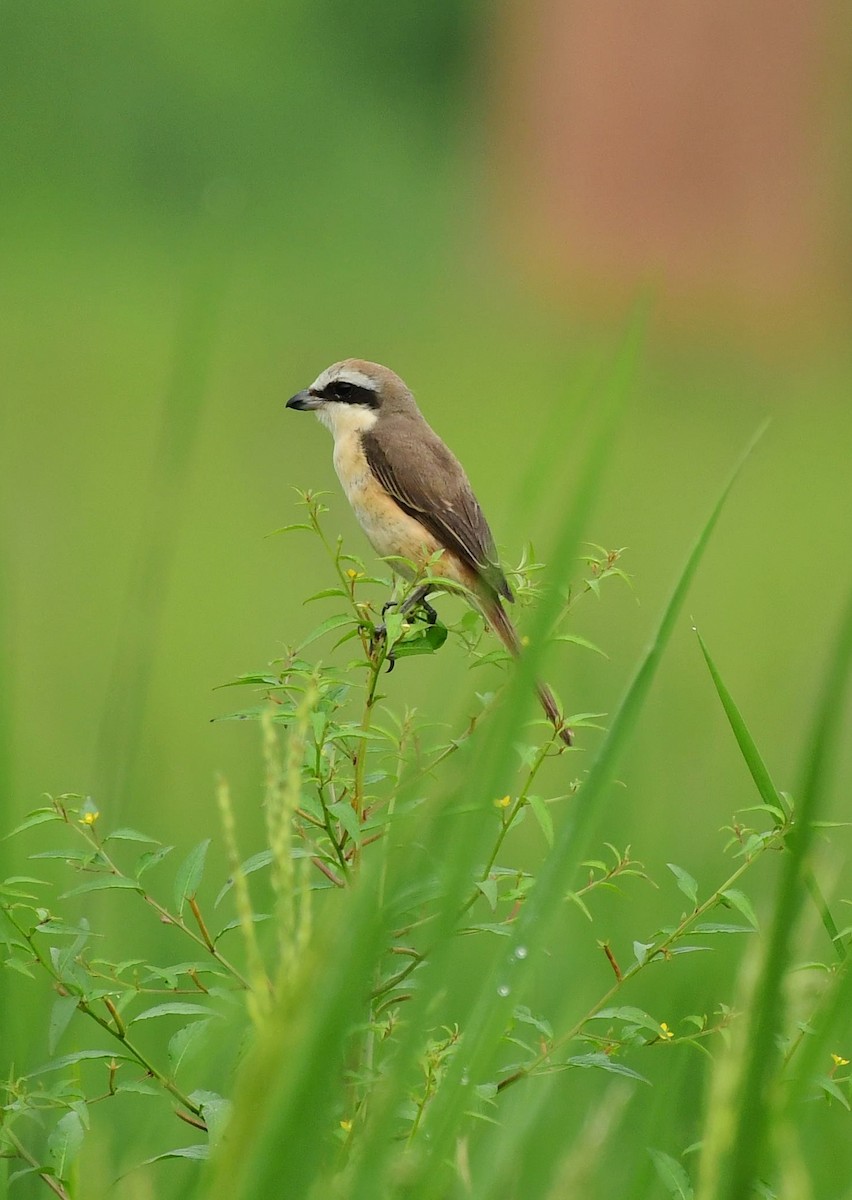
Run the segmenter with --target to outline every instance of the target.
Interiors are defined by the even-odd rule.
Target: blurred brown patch
[[[823,6],[798,0],[647,5],[616,0],[531,0],[525,5],[505,5],[494,65],[494,92],[499,95],[496,138],[501,221],[504,239],[548,288],[569,293],[572,280],[607,301],[633,293],[642,284],[658,285],[667,313],[682,315],[684,299],[706,310],[718,305],[758,319],[798,312],[835,285],[837,238],[828,144],[832,128],[824,101],[828,35]]]

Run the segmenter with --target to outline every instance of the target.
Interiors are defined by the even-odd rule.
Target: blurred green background
[[[294,517],[292,485],[331,490],[329,526],[358,554],[368,549],[336,485],[327,433],[283,404],[332,361],[351,355],[387,362],[411,384],[426,415],[463,461],[509,562],[529,539],[544,558],[581,451],[584,405],[595,408],[636,302],[650,296],[648,328],[602,499],[587,538],[624,553],[636,591],[615,586],[578,607],[575,630],[606,648],[608,661],[577,651],[555,653],[549,676],[570,710],[611,712],[687,548],[735,457],[765,416],[773,422],[731,499],[688,604],[782,787],[792,787],[817,681],[848,580],[852,502],[847,187],[848,111],[842,78],[848,30],[816,21],[809,39],[789,36],[801,49],[800,68],[773,109],[773,80],[755,80],[734,17],[710,49],[738,60],[684,103],[703,44],[672,25],[668,60],[681,62],[683,79],[658,79],[659,29],[632,44],[630,86],[658,87],[657,103],[637,106],[618,56],[606,57],[606,25],[563,21],[558,6],[290,0],[225,4],[18,3],[6,3],[2,46],[0,416],[3,824],[10,825],[45,792],[91,792],[101,808],[188,849],[203,829],[215,834],[214,775],[224,770],[239,801],[247,849],[261,836],[259,738],[255,725],[210,723],[243,699],[213,690],[241,672],[259,669],[304,635],[322,615],[301,600],[330,579],[314,541],[265,536]],[[658,870],[679,861],[699,878],[719,857],[719,829],[752,793],[685,618],[627,761],[606,836]],[[468,676],[457,648],[403,665],[386,684],[389,697],[438,717],[464,712],[484,677]],[[791,165],[789,209],[763,211],[778,189],[755,141],[730,160],[723,149],[755,108]],[[602,51],[597,93],[568,104],[558,86],[578,57]],[[652,930],[666,905],[644,891],[613,940]],[[594,154],[575,134],[586,102],[598,123]],[[532,487],[542,452],[555,469],[556,494]],[[717,152],[678,157],[710,124]],[[744,101],[723,120],[713,109],[721,90]],[[636,136],[668,149],[655,160],[637,152]],[[654,133],[659,113],[678,115],[678,131]],[[641,207],[619,181],[648,193]],[[602,173],[596,154],[623,166]]]

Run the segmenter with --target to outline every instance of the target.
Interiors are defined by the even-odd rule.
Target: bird
[[[333,464],[347,498],[370,544],[379,556],[391,558],[394,571],[409,579],[426,570],[431,578],[406,599],[406,611],[421,604],[434,621],[434,610],[427,604],[427,596],[441,587],[436,577],[461,585],[514,659],[521,654],[521,640],[503,605],[515,599],[498,557],[494,537],[460,462],[423,417],[410,389],[400,377],[385,365],[350,357],[325,368],[308,388],[298,392],[285,403],[288,409],[313,412],[334,436]],[[570,747],[574,740],[549,687],[540,681],[535,687],[542,708],[563,742]]]

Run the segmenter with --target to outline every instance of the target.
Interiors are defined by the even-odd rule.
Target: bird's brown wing
[[[373,429],[362,434],[362,443],[369,467],[386,490],[406,513],[420,521],[442,546],[454,553],[475,572],[488,589],[510,601],[514,598],[499,563],[492,533],[460,463],[431,429],[418,421],[414,426],[406,416],[390,415],[382,420],[382,437],[377,437]]]

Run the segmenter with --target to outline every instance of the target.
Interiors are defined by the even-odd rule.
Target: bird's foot
[[[436,609],[424,599],[420,601],[420,608],[425,612],[427,624],[432,625],[436,623],[438,616]]]

